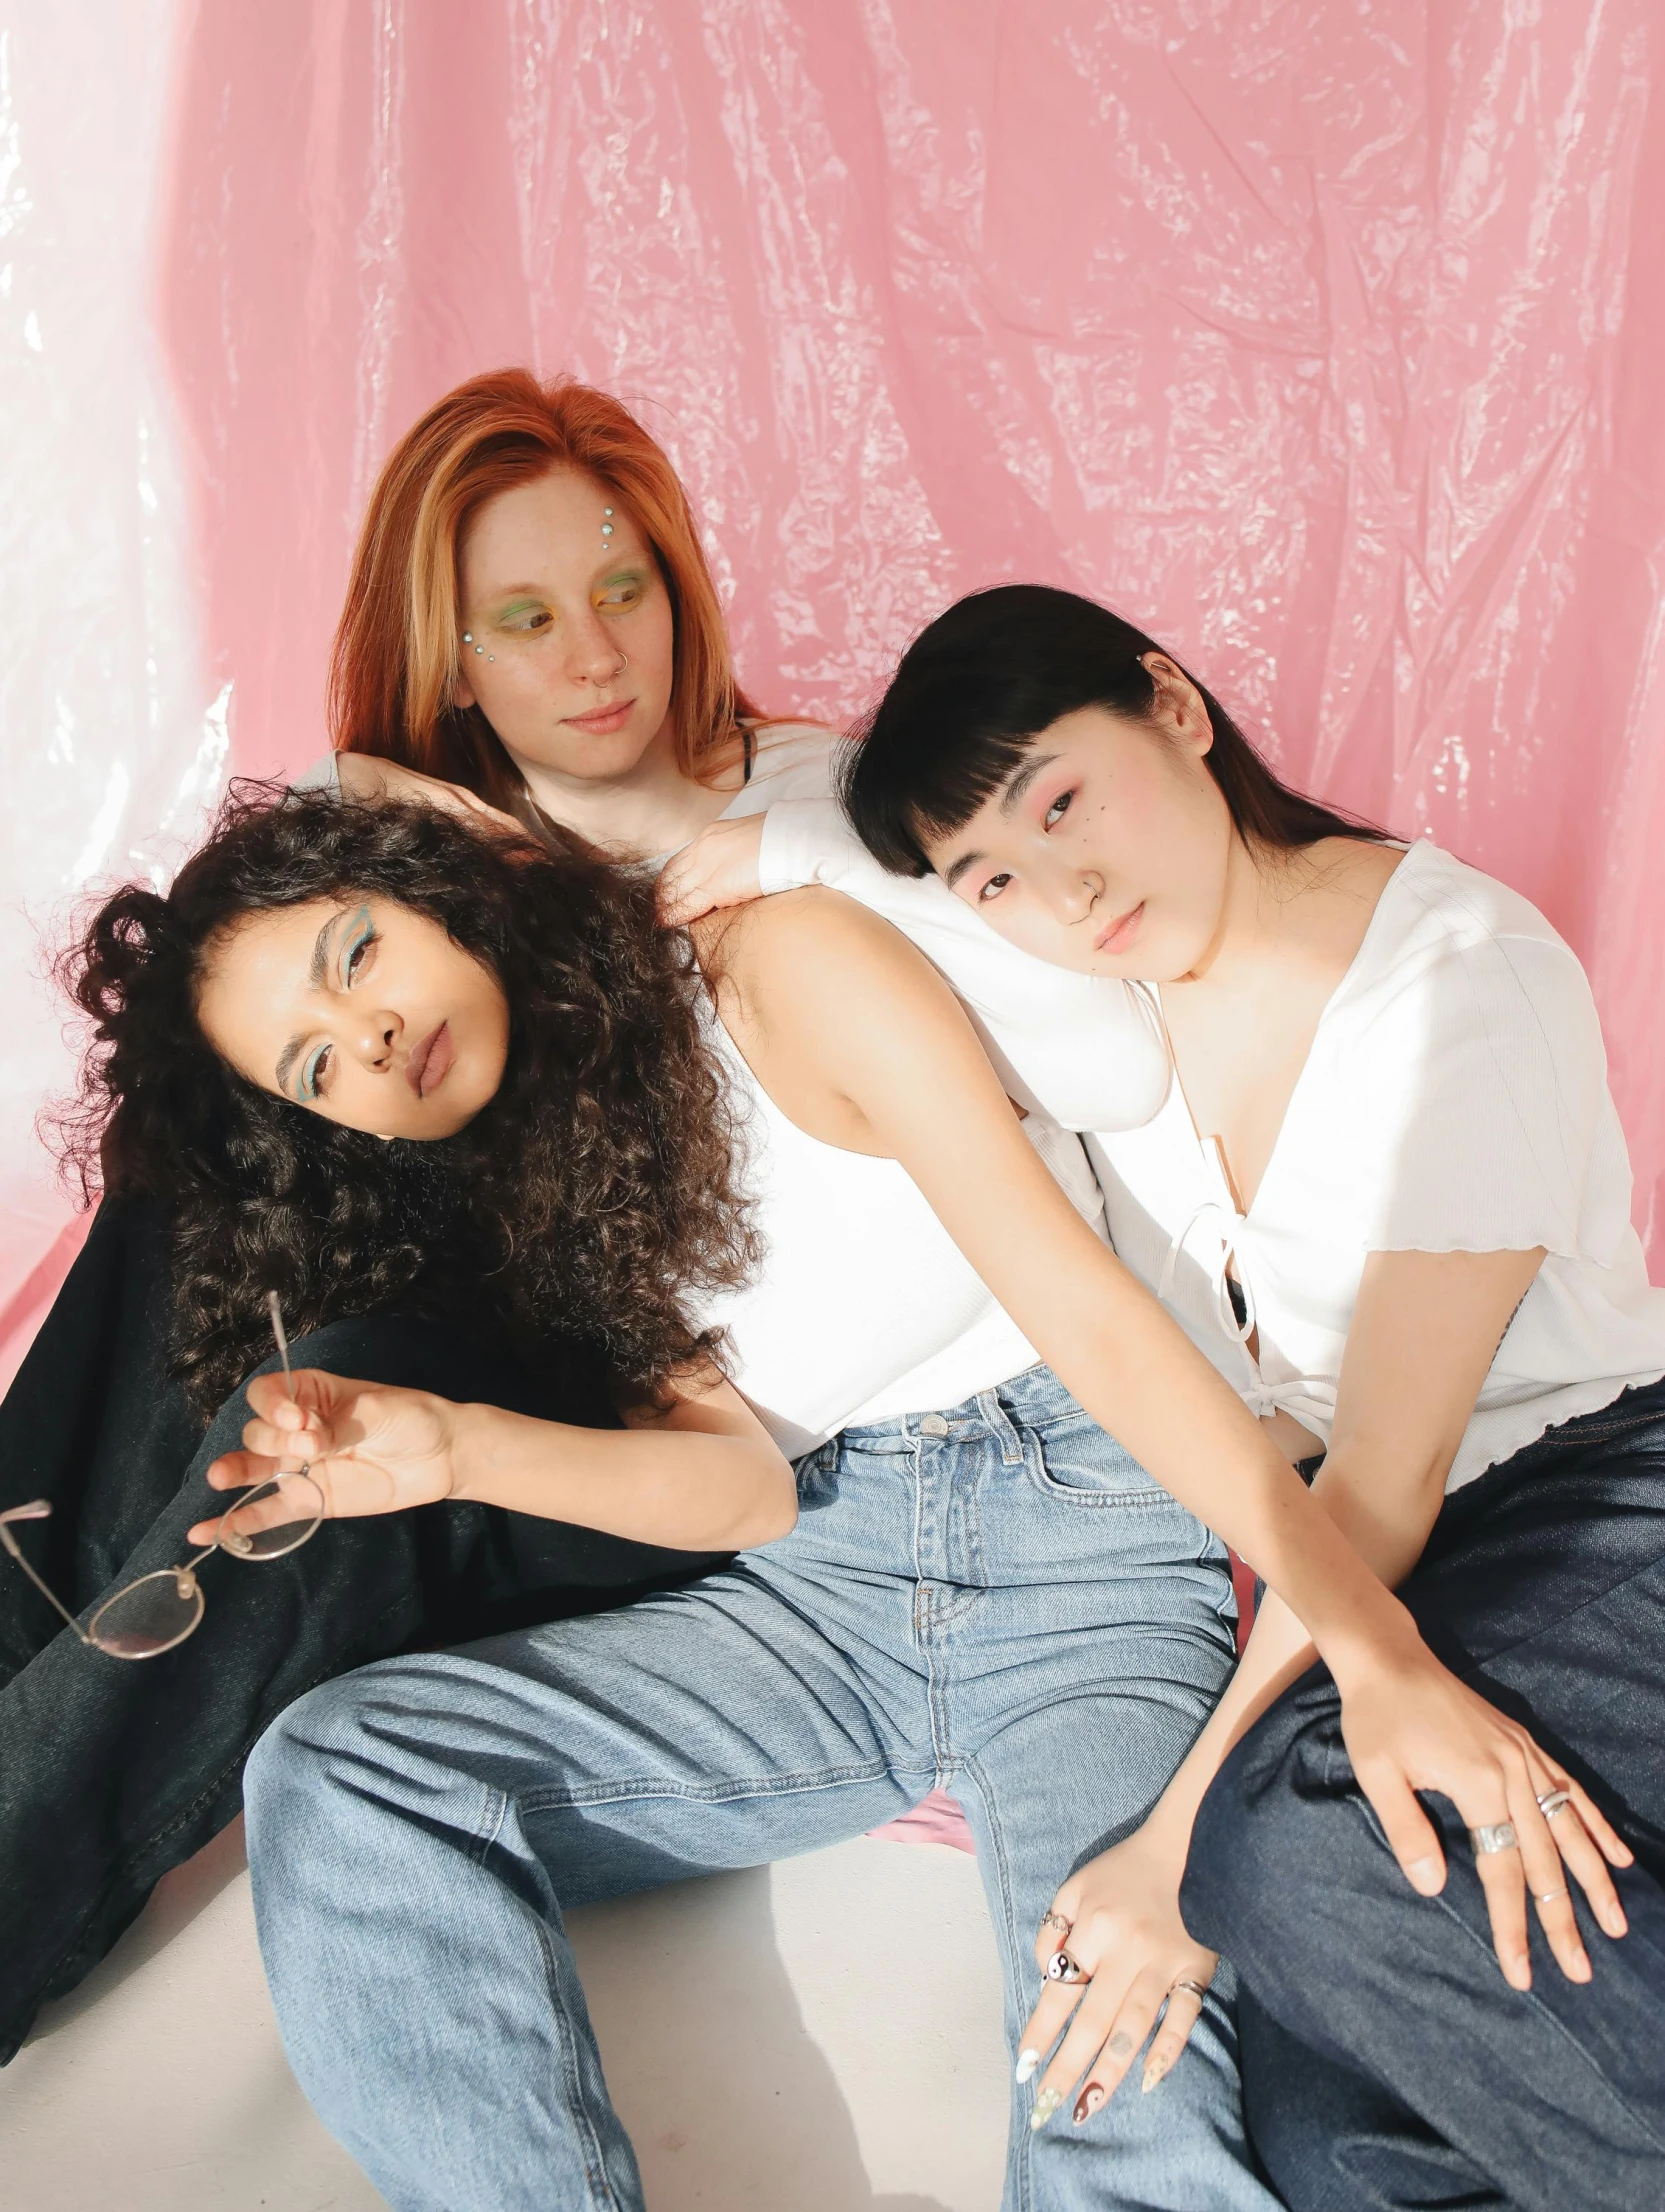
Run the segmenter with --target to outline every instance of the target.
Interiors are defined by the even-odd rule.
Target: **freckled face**
[[[935,871],[1003,937],[1039,958],[1080,972],[1164,982],[1189,974],[1204,957],[1221,924],[1232,830],[1226,806],[1204,763],[1210,731],[1205,711],[1176,728],[1136,721],[1097,707],[1065,715],[1038,736],[1015,774],[964,827],[926,847]]]
[[[473,516],[462,542],[459,579],[462,629],[459,706],[477,703],[517,765],[540,767],[571,778],[614,778],[627,774],[655,744],[670,744],[669,706],[675,671],[671,600],[653,552],[618,495],[584,472],[560,469],[496,495]]]
[[[508,1006],[498,980],[429,918],[383,899],[347,897],[245,916],[220,937],[199,992],[198,1012],[207,1041],[246,1079],[332,1121],[382,1137],[430,1139],[454,1135],[492,1098],[501,1083],[509,1042]]]

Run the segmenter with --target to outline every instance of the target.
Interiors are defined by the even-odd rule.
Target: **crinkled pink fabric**
[[[668,445],[696,495],[751,689],[771,706],[841,716],[871,697],[907,637],[957,592],[1004,576],[1046,579],[1101,595],[1152,628],[1244,714],[1290,777],[1408,832],[1428,832],[1537,899],[1586,960],[1600,1001],[1637,1174],[1636,1215],[1658,1256],[1665,1233],[1665,743],[1660,577],[1665,510],[1665,266],[1656,244],[1665,191],[1665,19],[1654,0],[1560,7],[1489,0],[719,0],[135,0],[109,4],[109,38],[77,50],[80,118],[101,68],[119,91],[64,171],[63,194],[93,191],[135,109],[161,143],[143,176],[152,327],[190,537],[172,630],[156,615],[156,440],[137,449],[131,545],[115,537],[109,589],[136,609],[135,670],[194,655],[200,719],[175,740],[165,715],[90,776],[100,728],[78,724],[80,784],[53,766],[48,690],[9,733],[58,827],[18,862],[47,888],[136,853],[200,744],[253,771],[295,769],[321,750],[324,659],[358,514],[389,441],[453,380],[510,360],[587,377],[624,394]],[[141,220],[115,190],[56,280],[83,293],[84,329],[32,318],[30,263],[0,304],[28,374],[64,381],[109,304],[97,241]],[[31,75],[55,11],[24,0],[0,95],[7,236],[46,235]],[[37,1207],[0,1283],[25,1329],[57,1220]],[[82,406],[64,451],[96,451],[127,400],[106,377],[107,406]],[[0,481],[32,513],[53,496],[14,442]],[[32,621],[0,678],[49,665]]]
[[[963,0],[456,0],[285,8],[224,0],[194,17],[174,130],[175,198],[162,269],[162,327],[195,449],[210,653],[236,685],[234,756],[246,768],[296,767],[319,750],[322,666],[357,515],[389,440],[453,380],[502,360],[578,374],[626,395],[669,446],[698,499],[751,689],[772,706],[842,716],[871,696],[912,632],[959,591],[1006,576],[1045,579],[1103,596],[1163,636],[1242,712],[1292,778],[1408,832],[1428,832],[1537,899],[1589,963],[1638,1171],[1638,1218],[1659,1243],[1665,1164],[1665,747],[1659,563],[1665,532],[1665,263],[1652,245],[1665,190],[1665,16],[1647,0],[1553,9],[1498,0],[1054,0],[1045,9]]]

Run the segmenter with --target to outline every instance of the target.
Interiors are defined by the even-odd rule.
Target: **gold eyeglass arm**
[[[46,1501],[39,1500],[0,1513],[0,1544],[83,1643],[92,1647],[94,1641],[31,1565],[20,1549],[9,1525],[12,1520],[47,1518],[52,1508]]]

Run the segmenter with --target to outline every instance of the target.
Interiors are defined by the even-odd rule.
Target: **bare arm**
[[[467,787],[430,776],[380,756],[341,751],[334,756],[336,780],[344,797],[374,803],[388,800],[417,801],[483,821],[519,836],[525,827],[512,816],[495,807]]]
[[[390,1511],[445,1498],[469,1499],[675,1549],[730,1550],[765,1543],[789,1531],[797,1517],[793,1469],[738,1392],[722,1378],[683,1384],[662,1409],[626,1407],[624,1430],[601,1430],[530,1418],[485,1405],[458,1405],[429,1393],[356,1382],[314,1370],[298,1370],[295,1402],[287,1397],[281,1376],[257,1377],[247,1392],[255,1417],[244,1430],[245,1449],[215,1462],[207,1479],[220,1490],[268,1480],[282,1465],[307,1460],[333,1518]],[[211,1522],[192,1530],[192,1541],[211,1541]],[[268,1517],[280,1521],[291,1516],[280,1507]]]
[[[1331,1445],[1312,1491],[1383,1584],[1396,1588],[1420,1557],[1445,1495],[1445,1482],[1502,1335],[1542,1263],[1542,1248],[1526,1252],[1470,1253],[1377,1252],[1367,1259],[1343,1361]],[[1249,1725],[1317,1657],[1311,1639],[1277,1594],[1267,1591],[1242,1665],[1152,1818],[1167,1822],[1182,1852],[1198,1805],[1220,1762]]]

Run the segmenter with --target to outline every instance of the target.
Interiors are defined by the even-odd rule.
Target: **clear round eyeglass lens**
[[[310,1538],[324,1517],[325,1503],[320,1489],[307,1472],[286,1473],[254,1488],[220,1519],[218,1540],[222,1548],[236,1558],[261,1560],[277,1558],[291,1552]]]
[[[115,1657],[137,1661],[156,1656],[174,1647],[192,1632],[203,1615],[204,1599],[193,1573],[166,1569],[147,1575],[112,1598],[90,1619],[87,1634],[98,1647]]]

